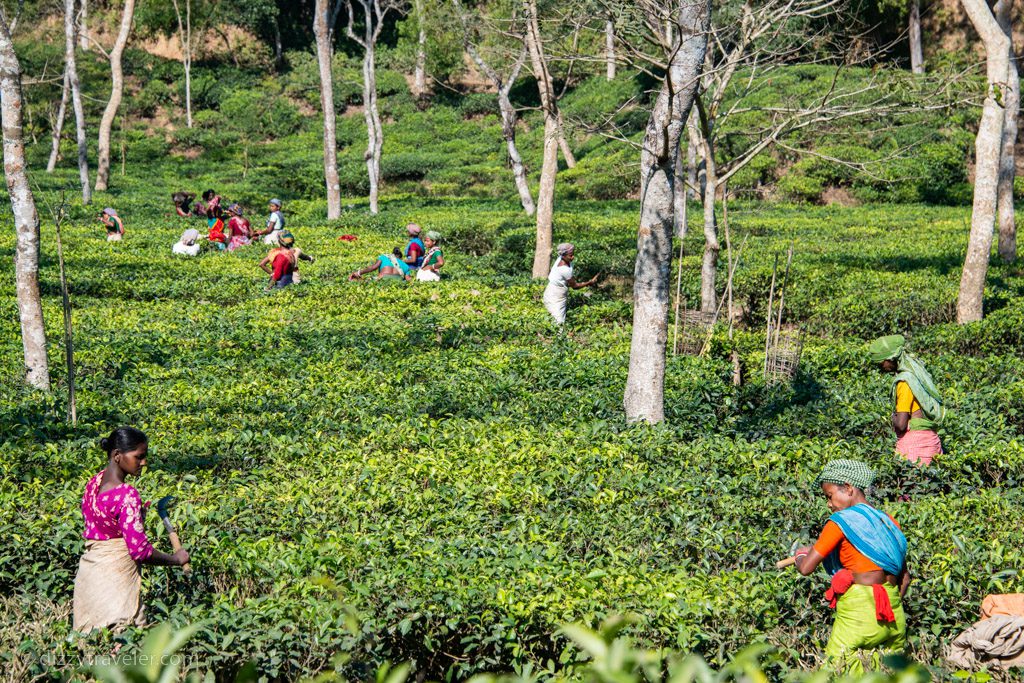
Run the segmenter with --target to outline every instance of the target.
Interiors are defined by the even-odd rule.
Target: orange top
[[[827,556],[839,545],[839,558],[843,567],[857,573],[880,570],[881,568],[874,563],[847,541],[840,527],[830,519],[825,525],[818,539],[812,548],[823,556]],[[898,523],[889,515],[890,519],[899,527]]]

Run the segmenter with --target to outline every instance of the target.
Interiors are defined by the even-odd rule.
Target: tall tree
[[[1012,15],[1013,0],[998,0],[993,8],[995,16],[1009,43],[1009,60],[1007,80],[1003,93],[1003,102],[1005,109],[998,187],[998,214],[999,226],[998,253],[1005,262],[1015,261],[1017,255],[1015,213],[1014,206],[1015,150],[1018,134],[1018,118],[1020,106],[1020,83],[1018,63],[1013,43],[1012,30]]]
[[[182,56],[185,80],[186,127],[192,128],[191,69],[193,52],[192,9],[192,0],[184,0],[185,6],[185,14],[183,19],[178,0],[171,0],[177,22],[179,42],[182,48]]]
[[[98,163],[95,189],[100,192],[108,188],[110,169],[110,141],[112,128],[123,95],[123,79],[122,56],[129,37],[134,16],[135,0],[125,0],[122,12],[122,18],[119,31],[109,55],[111,71],[111,93],[100,123],[98,137]]]
[[[52,145],[51,152],[46,169],[46,173],[52,173],[60,156],[60,146],[65,118],[70,89],[70,81],[67,69],[65,67],[63,79],[61,99],[59,105],[52,128]]]
[[[922,44],[920,9],[920,0],[909,0],[908,25],[908,35],[912,74],[924,74],[924,68]]]
[[[339,218],[341,213],[341,202],[340,183],[337,165],[336,118],[334,105],[332,64],[332,31],[333,23],[329,23],[333,19],[328,0],[316,0],[313,28],[315,37],[319,69],[321,103],[324,126],[323,140],[324,152],[324,172],[327,202],[327,219],[332,220]]]
[[[605,23],[605,48],[606,70],[606,80],[611,81],[615,79],[616,75],[615,31],[615,23],[613,17],[608,17]]]
[[[87,138],[86,133],[86,124],[76,60],[75,0],[64,0],[65,56],[65,66],[71,89],[72,102],[76,121],[76,135],[78,151],[78,162],[83,204],[89,205],[92,192],[89,179]]]
[[[16,295],[21,328],[27,382],[35,388],[46,390],[50,388],[45,331],[38,278],[38,270],[40,243],[38,213],[27,177],[22,122],[21,68],[13,46],[5,13],[0,6],[0,126],[2,124],[4,172],[15,223],[16,236],[15,261]]]
[[[522,40],[522,36],[516,35],[519,49],[506,74],[500,74],[482,54],[473,37],[469,16],[462,6],[459,0],[452,0],[453,7],[462,25],[464,46],[466,51],[482,73],[486,75],[496,89],[498,105],[502,124],[502,134],[511,163],[514,181],[524,210],[527,215],[533,215],[536,209],[529,187],[525,166],[516,143],[516,130],[518,115],[510,100],[510,91],[524,64],[527,56],[527,49]]]
[[[417,24],[417,38],[415,56],[414,77],[413,94],[418,97],[426,94],[426,47],[427,37],[424,13],[424,0],[414,0],[414,17]]]
[[[86,51],[90,50],[90,37],[88,31],[88,0],[80,0],[81,5],[79,25],[79,46],[81,50]]]
[[[558,152],[561,147],[567,166],[574,167],[575,160],[564,137],[564,125],[549,64],[550,59],[545,47],[536,0],[522,0],[524,28],[523,35],[530,59],[533,74],[536,79],[544,121],[544,137],[542,163],[538,191],[536,217],[536,238],[532,274],[534,278],[545,278],[549,273],[552,238],[553,211]]]
[[[1009,81],[1009,62],[1010,42],[985,0],[961,0],[962,5],[983,43],[986,56],[987,91],[975,143],[975,182],[970,233],[960,285],[957,307],[957,321],[963,323],[981,320],[983,316],[983,296],[990,256],[997,208],[1000,157],[1003,143],[1003,132],[1006,113],[1003,98],[1003,91]]]
[[[674,188],[682,134],[694,100],[706,54],[711,8],[711,0],[679,0],[668,6],[642,0],[653,40],[664,47],[667,69],[648,122],[641,151],[641,200],[634,288],[634,312],[629,367],[624,396],[627,421],[657,423],[664,421],[664,385],[668,311],[670,288],[674,213]],[[673,27],[670,39],[661,29],[667,20]]]
[[[345,0],[348,17],[346,32],[349,38],[359,45],[363,50],[362,66],[364,117],[367,129],[368,143],[364,158],[366,163],[369,183],[369,198],[370,212],[376,215],[379,211],[379,189],[381,178],[380,163],[384,138],[382,124],[378,108],[378,96],[376,80],[376,48],[388,12],[404,12],[405,4],[400,0]],[[360,10],[360,14],[363,20],[361,35],[356,32],[356,5]]]

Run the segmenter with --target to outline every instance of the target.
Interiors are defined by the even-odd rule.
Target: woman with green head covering
[[[434,230],[427,232],[423,240],[427,251],[423,258],[422,264],[416,274],[416,280],[423,281],[435,282],[440,280],[439,270],[446,264],[439,244],[442,238],[440,233]]]
[[[935,430],[945,417],[945,409],[940,395],[931,376],[920,361],[906,349],[906,339],[901,335],[890,335],[874,340],[868,350],[871,361],[879,366],[882,371],[895,374],[891,391],[894,408],[891,420],[894,431],[897,437],[896,450],[908,460],[918,464],[929,465],[935,456],[943,452],[941,442]]]
[[[873,483],[874,473],[867,464],[856,460],[838,459],[828,463],[815,482],[825,496],[831,515],[814,545],[797,550],[794,565],[803,576],[811,575],[821,564],[832,578],[830,587],[825,596],[836,613],[833,629],[825,651],[829,665],[841,671],[855,673],[863,671],[864,663],[861,654],[867,652],[876,668],[882,652],[902,652],[906,645],[906,619],[901,600],[911,579],[906,565],[907,540],[896,521],[889,515],[874,508],[867,501],[865,492]]]

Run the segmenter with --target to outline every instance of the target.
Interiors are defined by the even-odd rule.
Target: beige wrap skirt
[[[141,577],[137,563],[131,558],[124,538],[106,540],[86,540],[85,552],[81,558],[74,586],[73,613],[73,626],[75,630],[84,633],[100,628],[116,628],[128,625],[142,626],[145,622],[140,594],[141,588]]]

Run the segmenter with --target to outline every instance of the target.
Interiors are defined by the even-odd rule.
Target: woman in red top
[[[266,290],[285,287],[293,283],[293,274],[296,268],[296,257],[292,248],[294,244],[294,238],[290,232],[284,231],[279,235],[278,242],[279,247],[274,249],[257,265],[272,277]]]

